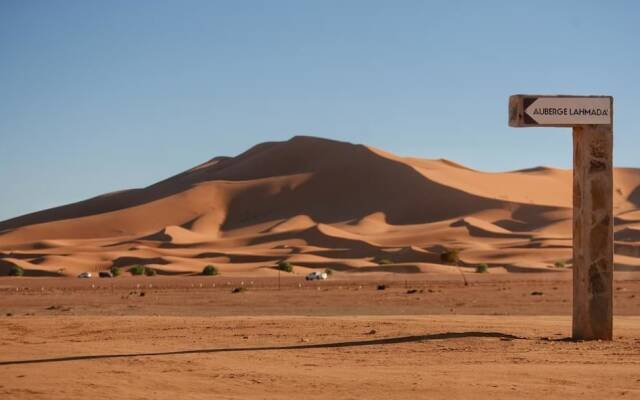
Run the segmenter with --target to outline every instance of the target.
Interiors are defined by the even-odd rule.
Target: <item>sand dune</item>
[[[307,229],[316,226],[316,222],[309,217],[305,215],[298,215],[291,218],[281,222],[278,222],[276,225],[269,229],[269,232],[276,232],[297,231]]]
[[[87,270],[96,271],[116,265],[126,268],[134,264],[149,264],[159,271],[169,273],[192,273],[213,262],[227,274],[269,275],[278,261],[288,259],[303,273],[306,269],[330,267],[347,274],[373,270],[411,272],[441,270],[439,255],[444,249],[459,248],[462,265],[486,262],[494,272],[528,270],[554,271],[553,263],[571,259],[571,171],[542,167],[502,173],[480,172],[447,160],[428,160],[398,156],[370,147],[311,137],[294,137],[290,141],[262,143],[235,157],[219,157],[145,188],[116,192],[0,222],[0,274],[6,274],[12,265],[22,266],[30,274],[74,274]],[[624,269],[640,268],[640,230],[635,224],[640,221],[640,169],[615,169],[614,211],[616,218],[616,253]]]

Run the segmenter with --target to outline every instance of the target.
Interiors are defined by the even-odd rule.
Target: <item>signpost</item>
[[[572,338],[579,340],[611,340],[613,332],[613,211],[613,180],[612,159],[613,137],[613,98],[609,96],[562,96],[514,95],[509,98],[509,127],[573,127],[573,313]]]

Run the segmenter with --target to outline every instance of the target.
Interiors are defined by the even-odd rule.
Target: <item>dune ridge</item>
[[[325,266],[350,274],[364,271],[417,272],[442,271],[438,255],[446,248],[458,248],[463,269],[483,261],[494,271],[532,269],[551,272],[556,261],[568,262],[571,256],[571,171],[544,167],[500,173],[481,172],[448,160],[429,160],[397,156],[376,148],[299,135],[287,141],[261,143],[235,157],[217,157],[188,170],[144,188],[119,191],[0,222],[0,274],[7,274],[13,264],[33,275],[53,274],[73,275],[81,271],[99,271],[113,266],[126,267],[141,263],[165,273],[193,273],[214,262],[224,274],[261,275],[277,274],[274,267],[278,261],[288,259],[302,271]],[[623,168],[614,170],[614,213],[616,217],[616,253],[626,269],[640,267],[638,230],[640,195],[640,169]]]

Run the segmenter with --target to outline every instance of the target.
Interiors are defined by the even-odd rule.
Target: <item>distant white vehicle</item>
[[[89,272],[83,272],[78,275],[78,278],[91,278],[92,276],[93,275]]]
[[[326,272],[317,272],[315,271],[310,273],[304,278],[307,280],[325,280],[329,277],[328,276]]]

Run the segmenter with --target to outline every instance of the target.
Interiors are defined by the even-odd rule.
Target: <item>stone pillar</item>
[[[611,125],[580,125],[573,128],[574,161],[573,180],[573,318],[572,337],[577,340],[590,340],[595,339],[612,340],[613,288],[613,181],[612,158],[613,137]]]

